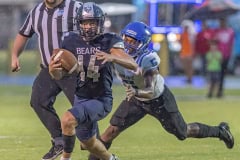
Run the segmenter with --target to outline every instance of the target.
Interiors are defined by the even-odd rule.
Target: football
[[[51,65],[49,68],[49,72],[51,76],[55,79],[59,80],[60,79],[67,74],[78,73],[79,71],[79,67],[78,62],[76,58],[73,53],[67,50],[63,49],[54,49],[53,52],[51,59],[51,61],[54,60],[59,59],[60,63],[61,63],[61,67],[59,68],[51,68]]]

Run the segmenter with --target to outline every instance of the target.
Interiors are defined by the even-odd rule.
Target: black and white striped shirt
[[[24,35],[22,36],[31,37],[35,32],[38,36],[38,42],[39,48],[41,55],[42,64],[45,66],[48,66],[52,52],[53,49],[60,48],[61,44],[62,38],[67,32],[77,30],[77,27],[74,22],[74,17],[76,16],[77,10],[80,6],[82,3],[72,0],[63,0],[63,2],[59,5],[53,9],[48,9],[43,1],[42,3],[41,3],[35,6],[29,13],[23,25],[20,29],[19,34]]]

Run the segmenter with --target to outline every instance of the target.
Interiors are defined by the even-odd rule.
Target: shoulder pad
[[[75,37],[79,37],[79,34],[75,32],[67,32],[65,33],[64,33],[62,38],[64,39],[62,40],[67,40],[67,39]]]
[[[124,49],[124,43],[122,42],[118,42],[114,44],[113,47],[114,48],[119,48]]]
[[[109,38],[113,38],[111,37],[117,36],[117,34],[113,32],[107,32],[109,33],[104,33],[104,37]]]
[[[69,32],[65,34],[64,35],[62,38],[62,43],[60,47],[66,48],[68,45],[73,44],[73,41],[77,41],[79,39],[79,35],[73,32]]]
[[[146,71],[158,69],[160,62],[160,58],[156,52],[152,51],[151,51],[147,53],[145,53],[139,57],[141,58],[138,64],[139,64],[139,65],[142,69],[145,74]]]
[[[119,48],[124,49],[124,43],[121,37],[115,33],[111,32],[110,33],[106,33],[104,34],[104,38],[109,40],[111,41],[108,41],[110,46],[112,46],[112,48]]]

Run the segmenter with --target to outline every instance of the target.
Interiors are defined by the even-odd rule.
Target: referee
[[[74,23],[74,18],[76,14],[77,9],[81,6],[82,3],[72,0],[45,0],[35,6],[29,13],[23,25],[16,36],[13,47],[12,52],[12,60],[11,67],[13,72],[16,72],[20,70],[20,66],[19,57],[23,50],[29,38],[31,38],[36,32],[38,40],[39,51],[41,55],[41,69],[39,73],[36,77],[33,84],[30,103],[33,109],[39,118],[50,134],[52,139],[52,146],[49,151],[42,158],[42,160],[52,160],[62,153],[63,149],[62,131],[59,117],[56,111],[53,106],[56,98],[59,93],[63,91],[66,96],[72,105],[73,104],[76,80],[76,76],[68,76],[61,80],[56,80],[52,79],[48,71],[48,66],[53,49],[61,48],[61,41],[63,36],[70,31],[73,31],[77,29]]]

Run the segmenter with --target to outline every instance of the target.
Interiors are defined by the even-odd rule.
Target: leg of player
[[[218,138],[223,141],[224,141],[225,145],[230,149],[233,148],[234,144],[234,140],[233,136],[230,131],[228,124],[226,122],[222,122],[217,126],[211,126],[197,122],[186,124],[180,112],[169,112],[164,108],[163,107],[160,113],[161,114],[155,115],[157,114],[154,115],[160,122],[165,130],[172,134],[173,134],[180,140],[184,140],[187,138],[202,138],[213,137]]]
[[[69,112],[65,112],[62,118],[61,123],[63,135],[64,146],[64,150],[62,155],[61,160],[70,160],[71,154],[74,148],[75,142],[75,127],[77,126],[77,122],[73,115]]]
[[[111,118],[110,123],[110,124],[101,136],[101,138],[99,139],[104,145],[108,150],[115,138],[117,138],[120,134],[133,125],[141,119],[148,113],[140,107],[138,105],[133,99],[129,100],[131,101],[123,100],[114,113]],[[101,160],[92,154],[90,154],[88,158],[88,160]]]
[[[112,154],[107,151],[105,147],[96,137],[97,136],[94,136],[89,139],[85,141],[81,141],[82,145],[90,152],[92,153],[90,154],[97,155],[98,155],[99,159],[101,156],[101,159],[108,160],[111,158]]]
[[[198,138],[216,137],[217,138],[224,141],[224,142],[229,149],[233,148],[234,144],[234,139],[230,131],[228,124],[224,122],[221,123],[217,126],[211,126],[204,124],[196,122],[187,124],[179,111],[170,112],[168,106],[170,106],[174,108],[177,108],[177,104],[175,98],[169,89],[165,88],[165,89],[162,96],[163,96],[165,107],[161,108],[161,112],[153,114],[161,123],[164,129],[173,134],[180,140],[183,140],[189,137]]]
[[[62,122],[63,137],[64,143],[64,151],[62,155],[61,160],[70,160],[72,151],[73,151],[75,139],[75,128],[77,125],[78,124],[77,121],[71,112],[67,112],[63,115]],[[93,136],[85,140],[81,140],[81,146],[89,151],[92,155],[96,155],[98,157],[103,160],[118,160],[118,158],[114,155],[107,151],[107,150],[101,142],[96,137],[96,135]]]
[[[113,140],[120,134],[120,131],[118,127],[116,126],[109,125],[109,126],[101,136],[101,141],[103,142],[107,149],[109,149]]]
[[[227,123],[226,122],[222,122],[217,126],[211,126],[199,123],[191,123],[187,125],[187,137],[201,138],[212,137],[216,137],[223,141],[224,141],[225,145],[230,149],[233,148],[234,144],[234,140],[233,136],[230,131],[230,129]]]
[[[104,132],[99,139],[99,140],[102,144],[103,145],[104,145],[106,149],[109,149],[111,146],[112,142],[120,133],[120,131],[117,126],[114,126],[110,125]],[[88,158],[88,160],[101,160],[94,155],[94,154],[90,154]]]
[[[32,91],[30,103],[34,111],[38,116],[39,118],[50,134],[52,139],[51,138],[52,145],[48,152],[42,157],[42,160],[45,160],[54,159],[62,153],[63,149],[62,131],[61,128],[60,120],[58,116],[56,111],[53,106],[57,95],[61,92],[61,90],[54,80],[52,80],[48,72],[48,69],[44,68],[42,68],[35,80],[32,87]],[[68,84],[70,84],[71,81],[70,80]],[[73,91],[72,94],[73,96]]]

